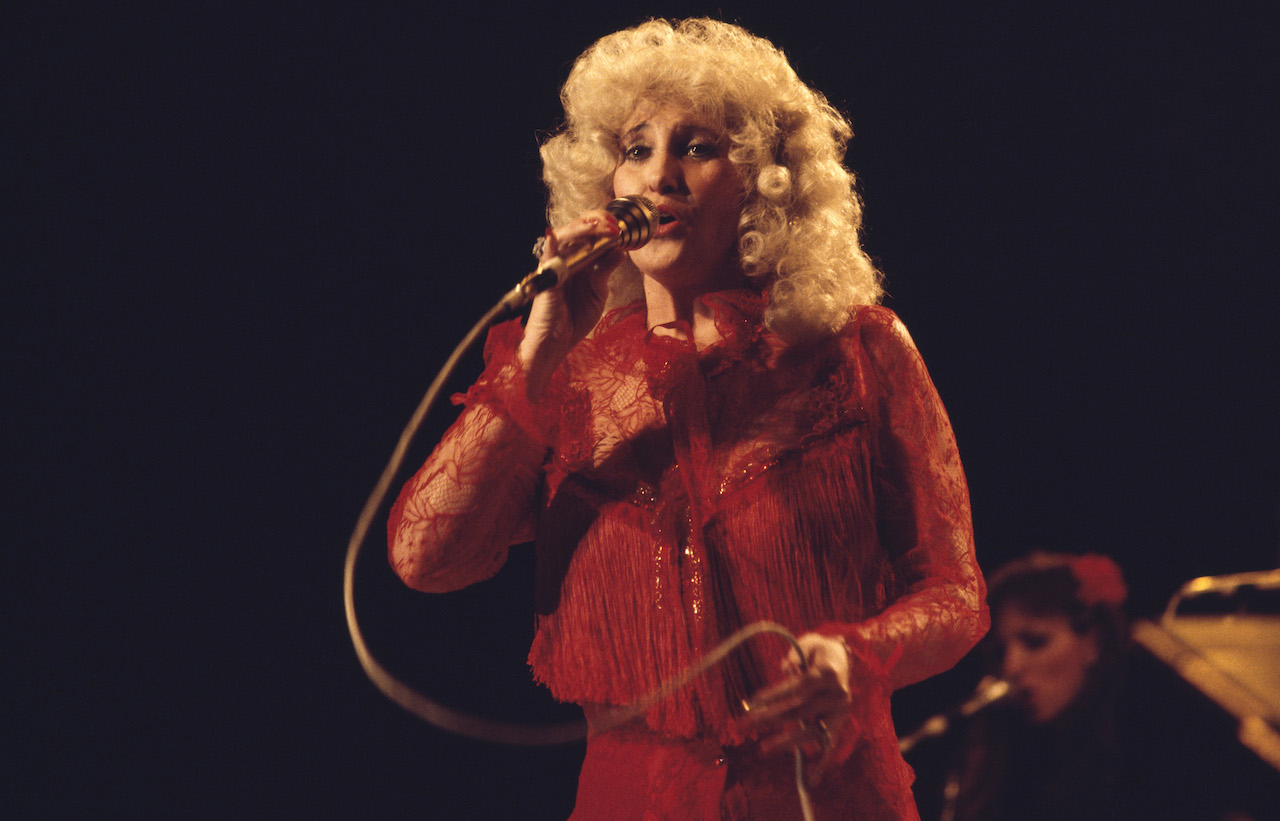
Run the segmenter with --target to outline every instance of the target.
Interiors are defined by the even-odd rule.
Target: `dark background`
[[[6,551],[7,680],[22,685],[6,710],[7,806],[33,817],[116,813],[174,817],[559,818],[569,811],[580,748],[502,748],[441,733],[391,704],[363,677],[346,632],[341,597],[343,558],[355,519],[419,398],[462,333],[532,265],[527,249],[543,228],[537,141],[558,122],[557,90],[573,58],[594,38],[652,15],[708,14],[740,22],[784,47],[802,75],[850,115],[857,135],[848,154],[867,204],[866,245],[887,274],[891,305],[909,325],[952,416],[971,484],[980,559],[987,570],[1033,547],[1108,552],[1127,570],[1136,615],[1154,614],[1183,580],[1280,564],[1280,336],[1275,325],[1276,63],[1261,4],[841,4],[672,4],[492,9],[477,5],[323,3],[37,4],[6,12],[4,159],[8,208],[4,287],[11,538]],[[489,584],[440,598],[411,593],[389,574],[376,529],[357,573],[356,601],[374,654],[424,692],[491,717],[539,722],[572,716],[529,682],[522,658],[532,627],[526,550]],[[954,676],[902,693],[899,709],[908,717],[943,707],[968,687]],[[454,412],[446,406],[428,420],[412,458],[419,460]]]

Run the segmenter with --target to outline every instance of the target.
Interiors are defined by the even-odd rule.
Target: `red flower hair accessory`
[[[1078,584],[1077,596],[1081,602],[1087,606],[1102,604],[1118,607],[1122,605],[1127,597],[1128,589],[1119,566],[1109,557],[1096,554],[1087,554],[1069,559],[1069,568]]]

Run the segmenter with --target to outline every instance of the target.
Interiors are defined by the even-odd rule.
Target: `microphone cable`
[[[355,568],[370,529],[402,467],[409,448],[441,392],[464,357],[492,324],[513,312],[512,295],[527,286],[528,278],[492,307],[463,337],[438,373],[402,431],[395,448],[360,513],[348,544],[344,567],[343,590],[345,616],[353,648],[366,675],[383,694],[405,710],[439,728],[480,741],[516,746],[545,746],[579,741],[587,737],[586,721],[549,725],[524,725],[492,720],[457,711],[427,696],[396,677],[374,657],[365,640],[356,615],[354,593]],[[803,670],[806,660],[796,637],[782,626],[762,620],[738,630],[702,658],[637,701],[609,713],[595,730],[602,733],[631,721],[720,662],[743,643],[756,636],[771,633],[785,638],[797,653]],[[798,745],[794,748],[795,777],[803,818],[810,821],[813,816],[804,775],[804,759]]]

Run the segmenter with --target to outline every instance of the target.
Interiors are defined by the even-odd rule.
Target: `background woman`
[[[614,197],[640,195],[653,202],[660,217],[653,239],[627,256],[617,251],[562,287],[538,296],[527,320],[494,328],[486,348],[486,372],[466,396],[466,410],[400,496],[389,522],[392,564],[408,584],[426,591],[450,591],[493,575],[514,543],[536,541],[538,622],[529,665],[557,698],[582,704],[591,729],[573,818],[786,818],[800,813],[789,750],[804,750],[818,818],[911,818],[917,816],[888,708],[892,690],[950,667],[987,628],[983,583],[974,558],[967,488],[947,417],[906,329],[879,301],[880,278],[859,246],[861,212],[852,175],[841,162],[850,126],[819,94],[803,84],[777,48],[733,25],[693,20],[650,22],[601,39],[578,59],[562,91],[566,124],[543,148],[551,225],[541,254],[544,261],[575,242],[616,234],[619,226],[603,206]],[[803,659],[778,640],[761,638],[623,727],[610,720],[614,710],[651,693],[742,627],[767,619],[799,636]]]
[[[989,601],[994,625],[988,640],[992,670],[1010,684],[1010,701],[980,716],[970,728],[961,770],[952,780],[958,795],[943,816],[958,819],[1068,819],[1132,817],[1124,799],[1137,785],[1126,781],[1118,707],[1129,635],[1122,608],[1128,592],[1119,567],[1107,557],[1036,553],[1000,567],[990,578]]]

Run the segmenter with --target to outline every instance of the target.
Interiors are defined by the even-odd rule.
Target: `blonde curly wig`
[[[881,276],[859,245],[862,211],[854,176],[842,162],[851,131],[848,121],[818,92],[803,84],[780,49],[737,26],[709,19],[657,20],[601,38],[577,59],[560,94],[566,115],[562,129],[543,144],[544,179],[549,191],[548,219],[555,226],[612,199],[612,175],[621,157],[620,130],[640,102],[678,103],[722,125],[730,143],[729,157],[743,178],[747,194],[738,226],[738,253],[745,274],[771,289],[766,325],[783,337],[800,343],[834,332],[847,321],[850,306],[877,303],[882,295]],[[624,292],[626,281],[638,282],[638,273],[631,267],[615,278],[612,288]]]

